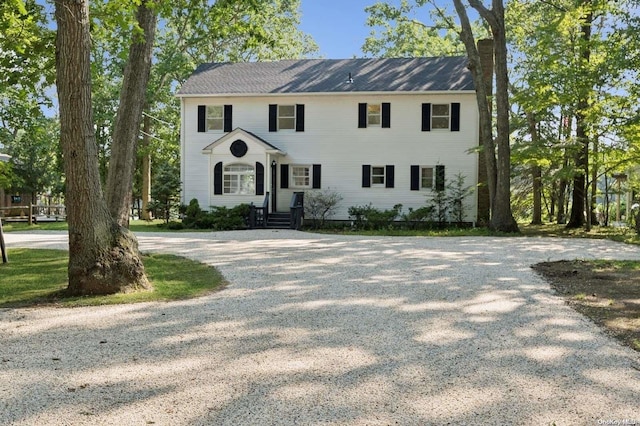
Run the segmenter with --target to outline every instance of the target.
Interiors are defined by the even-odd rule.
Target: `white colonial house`
[[[434,187],[443,185],[460,173],[466,178],[465,184],[475,189],[478,179],[478,155],[479,127],[474,87],[465,57],[402,59],[295,60],[255,63],[212,63],[199,66],[178,92],[181,103],[181,177],[183,184],[182,196],[184,204],[195,198],[204,209],[210,206],[234,206],[244,202],[262,206],[267,196],[270,212],[288,212],[293,193],[327,189],[338,192],[343,198],[333,219],[348,220],[348,207],[371,204],[382,210],[401,203],[405,210],[424,206]],[[477,197],[474,193],[466,199],[467,222],[475,222],[477,218]]]

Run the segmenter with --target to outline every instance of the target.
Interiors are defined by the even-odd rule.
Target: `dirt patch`
[[[618,339],[624,344],[640,352],[640,270],[637,264],[632,262],[582,261],[570,261],[547,262],[534,265],[532,268],[546,279],[554,290],[565,298],[566,303],[604,328],[606,332]]]

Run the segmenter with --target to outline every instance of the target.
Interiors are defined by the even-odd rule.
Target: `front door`
[[[271,204],[272,206],[271,211],[276,213],[277,209],[277,164],[274,159],[271,163]]]

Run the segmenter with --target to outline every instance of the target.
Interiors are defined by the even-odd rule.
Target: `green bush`
[[[250,208],[249,204],[241,204],[232,208],[222,207],[212,207],[210,212],[201,209],[197,199],[192,199],[188,206],[182,206],[183,218],[182,222],[185,228],[190,229],[234,230],[241,229],[245,229],[247,226]]]
[[[369,205],[363,206],[353,206],[348,209],[349,216],[352,217],[354,229],[374,230],[388,228],[399,215],[402,209],[402,204],[396,204],[392,209],[382,210],[373,207],[371,203]]]
[[[402,220],[405,222],[405,226],[409,229],[416,229],[420,226],[426,223],[431,221],[434,213],[434,206],[428,205],[430,206],[425,206],[415,209],[409,207],[408,212],[401,215]]]

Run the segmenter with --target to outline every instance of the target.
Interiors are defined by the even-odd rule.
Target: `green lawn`
[[[34,249],[10,249],[8,253],[9,263],[0,265],[0,308],[28,306],[43,304],[53,304],[63,306],[81,306],[140,302],[147,301],[167,301],[197,297],[222,287],[227,283],[215,268],[178,256],[159,254],[147,254],[142,257],[149,278],[154,286],[154,291],[105,296],[64,298],[60,295],[67,285],[67,272],[68,252],[60,250]]]
[[[3,224],[3,228],[5,232],[35,230],[68,230],[67,222],[42,222],[30,226],[24,222],[8,222]],[[164,222],[161,220],[146,221],[142,220],[135,220],[130,223],[130,229],[135,232],[143,232],[166,231],[166,229],[157,227]]]

